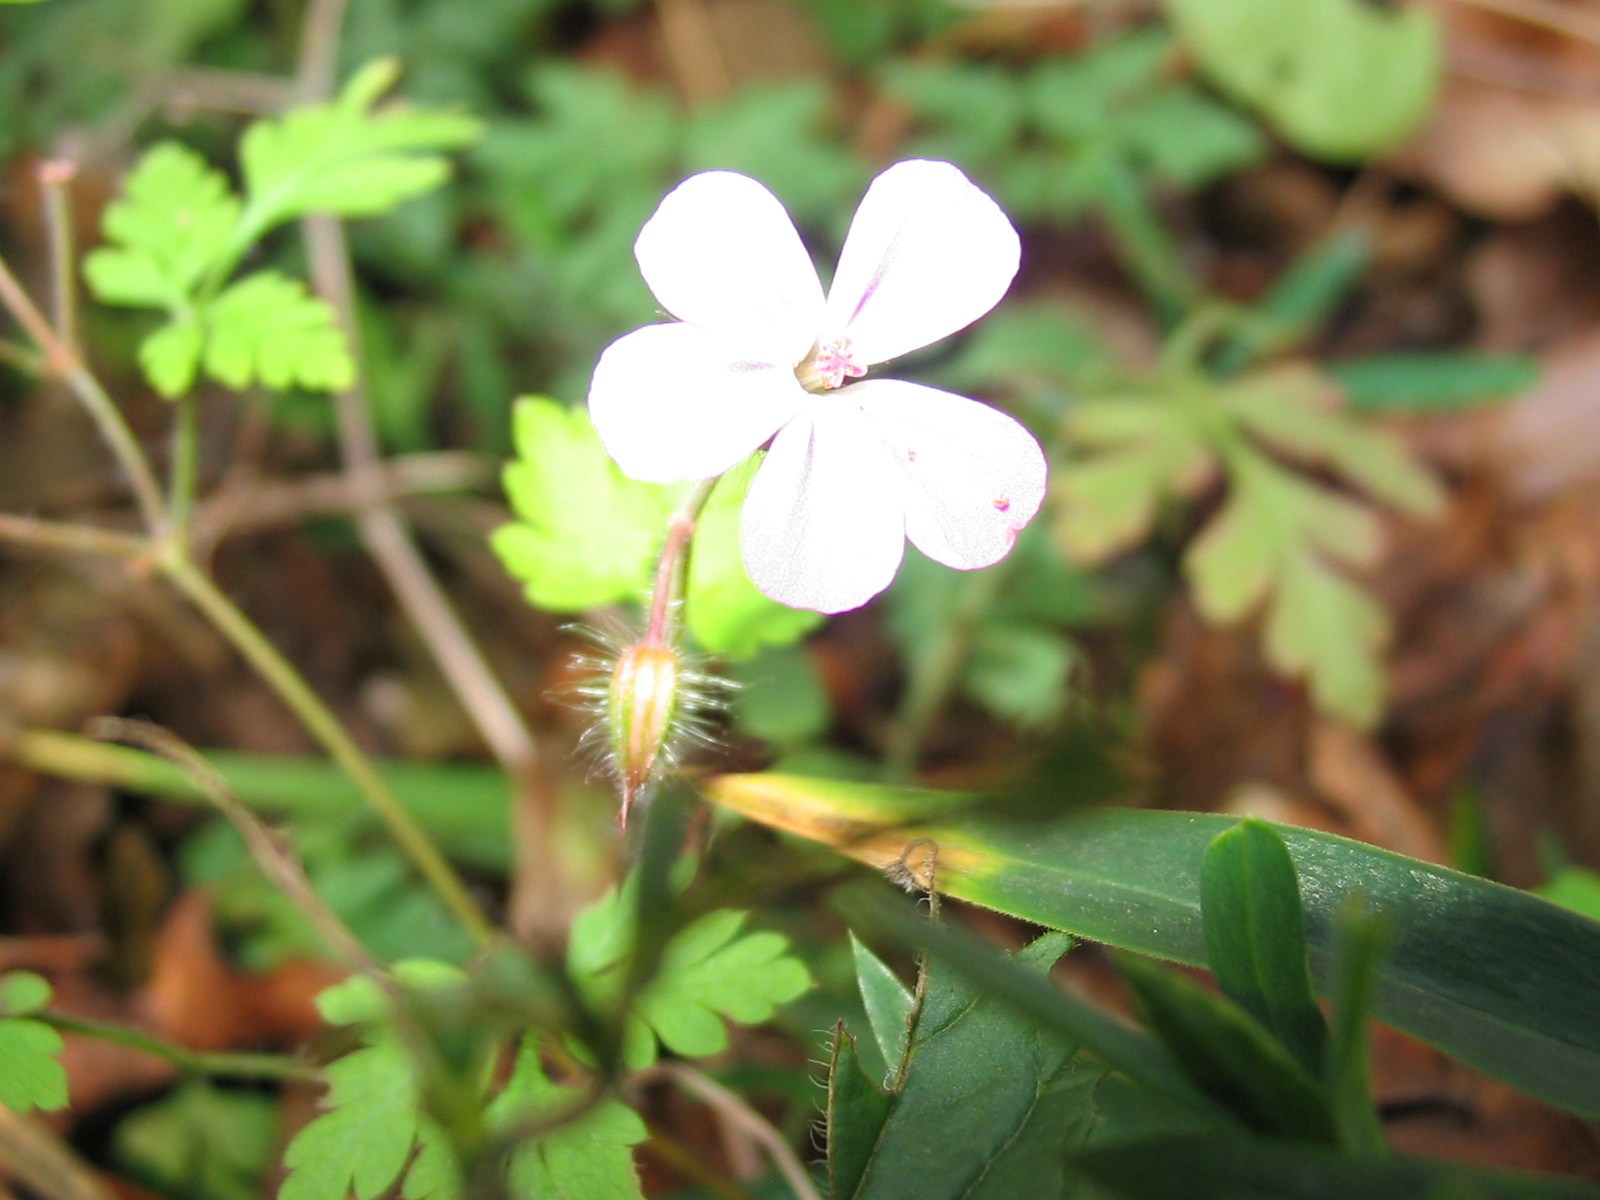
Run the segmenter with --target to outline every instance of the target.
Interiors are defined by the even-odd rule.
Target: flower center
[[[841,337],[831,341],[819,341],[810,355],[796,367],[795,375],[805,390],[815,393],[839,388],[847,378],[857,378],[867,374],[867,368],[857,363],[851,356],[848,337]]]

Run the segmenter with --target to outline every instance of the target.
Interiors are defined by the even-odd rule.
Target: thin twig
[[[1495,13],[1548,31],[1600,46],[1600,20],[1595,19],[1592,14],[1565,3],[1554,3],[1549,0],[1456,0],[1457,3]]]
[[[423,559],[405,525],[383,493],[376,436],[365,391],[359,383],[335,397],[340,444],[360,536],[498,762],[517,780],[528,778],[536,758],[535,740]],[[334,218],[314,215],[305,221],[315,290],[335,308],[354,346],[354,291],[342,225]]]
[[[316,102],[328,99],[335,90],[341,32],[348,0],[310,0],[302,26],[294,90],[300,102]]]
[[[147,559],[153,555],[153,544],[144,537],[84,526],[0,513],[0,541],[52,551],[93,554],[131,560]]]
[[[341,959],[353,969],[371,976],[383,976],[382,968],[318,894],[292,851],[241,801],[224,778],[197,751],[168,730],[148,722],[119,718],[98,718],[85,731],[94,738],[130,743],[175,763],[236,828],[261,872],[297,907]]]
[[[730,90],[730,74],[718,43],[715,28],[703,0],[656,0],[656,8],[663,41],[675,76],[686,99],[693,105],[717,100]]]
[[[213,490],[196,512],[193,537],[197,555],[203,557],[208,549],[225,538],[293,524],[318,516],[347,515],[358,507],[345,473],[331,473],[278,481],[238,481]],[[456,492],[478,488],[492,479],[493,469],[487,458],[470,452],[449,451],[415,454],[383,460],[378,466],[378,487],[386,503],[417,494]]]
[[[487,945],[495,933],[456,872],[383,779],[368,756],[300,674],[242,611],[184,556],[175,553],[162,562],[162,573],[191,601],[254,667],[353,781],[418,870],[476,941]]]
[[[133,1028],[47,1010],[33,1015],[35,1019],[64,1033],[78,1034],[138,1051],[170,1063],[181,1072],[214,1077],[249,1078],[290,1081],[314,1080],[320,1077],[320,1071],[310,1064],[283,1055],[242,1052],[197,1052]]]
[[[103,1185],[94,1171],[85,1163],[50,1129],[38,1119],[16,1113],[0,1104],[0,1161],[31,1189],[50,1200],[114,1200],[112,1193]]]
[[[4,259],[0,257],[0,305],[7,309],[45,356],[47,372],[62,379],[83,404],[126,473],[147,528],[154,537],[165,534],[168,522],[164,500],[148,461],[113,401],[71,346],[58,335],[28,295]]]
[[[668,1079],[714,1109],[732,1126],[739,1128],[764,1148],[798,1200],[821,1200],[821,1196],[809,1172],[780,1133],[758,1112],[741,1097],[700,1071],[683,1063],[661,1061],[648,1074]]]
[[[48,161],[39,168],[39,178],[43,194],[52,281],[51,296],[54,328],[62,340],[76,352],[79,345],[75,277],[77,262],[70,201],[69,186],[76,173],[76,165],[67,161]]]

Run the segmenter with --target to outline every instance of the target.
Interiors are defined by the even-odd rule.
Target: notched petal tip
[[[758,181],[734,172],[712,171],[691,176],[664,198],[635,241],[635,255],[645,281],[664,308],[680,320],[748,344],[794,365],[808,350],[815,337],[823,305],[823,295],[814,265],[782,203]]]
[[[847,334],[861,362],[879,363],[937,341],[971,324],[995,306],[1008,290],[1020,264],[1020,240],[1008,217],[994,200],[951,163],[930,160],[908,160],[889,167],[872,182],[852,222],[825,310],[824,334]]]

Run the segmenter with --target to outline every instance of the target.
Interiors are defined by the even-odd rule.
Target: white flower
[[[1016,420],[982,403],[910,382],[874,379],[846,384],[876,365],[961,330],[991,309],[1009,288],[1021,253],[1016,232],[995,202],[949,163],[915,160],[894,164],[874,180],[855,214],[827,299],[811,262],[781,202],[755,180],[728,171],[696,174],[667,195],[637,238],[635,251],[645,282],[676,323],[645,326],[610,344],[596,366],[588,398],[591,417],[610,455],[630,478],[660,482],[710,478],[724,472],[772,439],[742,509],[741,536],[746,567],[761,591],[790,606],[836,613],[862,605],[892,582],[908,539],[932,559],[961,570],[987,566],[1003,558],[1042,502],[1047,467],[1037,442]]]

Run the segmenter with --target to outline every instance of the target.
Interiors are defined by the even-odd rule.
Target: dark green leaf
[[[1127,1142],[1089,1150],[1074,1160],[1079,1169],[1128,1200],[1266,1200],[1431,1200],[1596,1200],[1600,1193],[1592,1184],[1550,1175],[1494,1171],[1413,1157],[1383,1158],[1346,1156],[1328,1149],[1234,1135],[1208,1134]]]
[[[1334,933],[1334,955],[1329,995],[1335,1012],[1325,1077],[1342,1145],[1352,1150],[1379,1154],[1388,1148],[1373,1100],[1370,1073],[1370,1033],[1368,1025],[1388,943],[1388,928],[1382,917],[1368,907],[1363,896],[1351,896],[1338,915]]]
[[[1539,366],[1530,356],[1519,354],[1485,354],[1465,352],[1415,352],[1386,354],[1346,360],[1332,365],[1331,371],[1355,410],[1376,413],[1445,413],[1503,400],[1532,389],[1540,378]]]
[[[1280,837],[1264,822],[1251,819],[1213,839],[1204,856],[1201,883],[1201,904],[1208,963],[1224,993],[1273,1033],[1313,1077],[1322,1072],[1327,1028],[1312,991],[1303,910],[1293,862]]]
[[[1314,1078],[1296,1061],[1270,1031],[1237,1006],[1175,972],[1132,956],[1121,959],[1118,965],[1151,1032],[1160,1038],[1181,1069],[1204,1093],[1218,1101],[1247,1126],[1261,1132],[1303,1141],[1333,1141],[1333,1118]]]
[[[1526,893],[1332,835],[1275,825],[1293,857],[1305,907],[1313,976],[1326,996],[1336,918],[1348,896],[1358,894],[1387,921],[1393,937],[1375,989],[1374,1016],[1536,1096],[1590,1118],[1600,1117],[1600,929],[1600,925]],[[889,870],[916,844],[937,846],[939,887],[949,894],[1035,922],[1152,956],[1205,966],[1205,941],[1199,909],[1201,865],[1206,845],[1233,822],[1224,816],[1152,811],[1100,810],[1041,820],[975,806],[971,796],[767,774],[719,777],[706,787],[708,797],[764,822],[806,836]]]
[[[1092,1119],[1091,1095],[1100,1074],[1074,1059],[1070,1045],[1014,1013],[1007,1005],[975,986],[934,968],[913,1027],[906,1069],[884,1105],[876,1099],[844,1037],[837,1042],[834,1067],[846,1076],[831,1087],[830,1130],[840,1138],[841,1160],[829,1168],[835,1183],[834,1200],[888,1200],[914,1194],[921,1200],[1014,1200],[1019,1196],[1048,1200],[1061,1196],[1064,1187],[1063,1150],[1086,1135]],[[1043,975],[1070,943],[1048,934],[1018,958],[1034,978],[1044,984]]]
[[[858,986],[874,1038],[892,1077],[898,1076],[904,1065],[916,998],[884,963],[852,933],[850,939]]]

